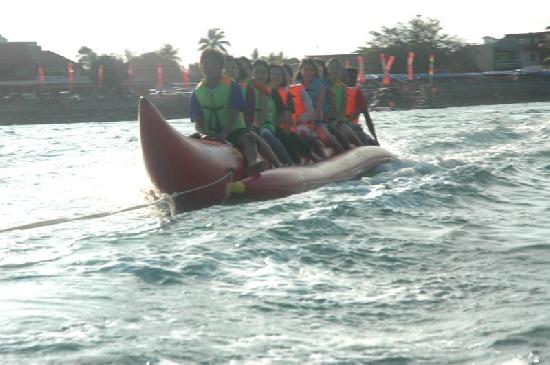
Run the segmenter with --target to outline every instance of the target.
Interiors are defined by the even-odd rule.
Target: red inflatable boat
[[[162,193],[173,194],[178,211],[187,211],[222,203],[228,199],[265,200],[302,192],[333,182],[353,178],[395,158],[391,153],[379,147],[366,146],[356,148],[322,162],[301,166],[286,167],[268,170],[255,177],[243,177],[244,164],[241,154],[231,146],[216,142],[205,141],[186,137],[169,125],[155,106],[145,98],[141,98],[139,109],[140,139],[145,167],[155,188]]]

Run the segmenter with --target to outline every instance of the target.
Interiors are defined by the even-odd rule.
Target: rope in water
[[[232,181],[233,172],[231,169],[227,174],[216,180],[210,183],[180,192],[175,192],[171,194],[167,194],[165,193],[161,194],[160,199],[150,203],[136,205],[114,211],[112,211],[97,213],[71,218],[61,218],[42,221],[1,229],[0,233],[2,233],[19,230],[24,230],[54,225],[69,222],[81,220],[99,218],[140,209],[156,205],[160,203],[167,203],[170,209],[171,216],[175,216],[176,212],[176,207],[174,199],[180,196],[204,189],[215,185],[223,181],[229,177]]]

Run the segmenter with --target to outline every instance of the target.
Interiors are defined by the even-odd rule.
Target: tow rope
[[[24,230],[60,224],[80,220],[100,218],[131,211],[153,206],[162,203],[166,203],[170,210],[171,217],[176,216],[176,208],[175,199],[180,196],[204,189],[215,185],[228,178],[232,183],[233,177],[233,170],[230,170],[227,174],[216,180],[210,183],[180,192],[176,192],[169,194],[163,193],[158,200],[150,203],[140,204],[117,210],[97,213],[71,218],[60,218],[42,221],[1,229],[0,233],[2,233],[19,230]],[[224,203],[229,193],[226,189],[225,197],[223,201]]]

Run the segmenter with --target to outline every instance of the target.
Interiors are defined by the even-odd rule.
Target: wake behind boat
[[[161,193],[178,195],[175,201],[178,211],[188,211],[223,203],[228,198],[235,200],[262,200],[278,198],[310,190],[337,181],[347,180],[368,172],[380,165],[396,158],[385,149],[374,146],[365,146],[357,147],[324,161],[305,165],[285,167],[267,170],[256,176],[245,177],[243,156],[235,148],[223,143],[196,139],[184,136],[172,127],[153,104],[147,98],[142,98],[139,107],[140,141],[146,170],[156,190]]]

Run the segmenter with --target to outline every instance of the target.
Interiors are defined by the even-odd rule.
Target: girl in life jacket
[[[376,134],[375,128],[369,113],[366,98],[361,90],[360,85],[357,81],[358,71],[354,68],[345,68],[344,79],[348,85],[347,92],[346,110],[345,115],[346,119],[350,121],[352,128],[365,145],[379,145]],[[365,133],[359,119],[361,113],[363,114],[369,131],[374,138]]]
[[[285,75],[287,89],[289,93],[289,107],[293,125],[293,132],[307,144],[309,152],[309,157],[314,161],[319,161],[327,158],[319,140],[313,130],[307,127],[306,122],[315,119],[315,111],[313,107],[311,99],[307,93],[302,83],[293,84],[293,70],[289,65],[285,64],[283,68]]]
[[[249,127],[252,126],[254,119],[254,112],[255,105],[254,96],[254,92],[252,88],[248,83],[248,78],[246,74],[238,61],[234,58],[232,56],[226,55],[225,68],[225,75],[231,78],[237,82],[242,92],[245,102],[245,110],[243,113],[245,122],[251,134],[254,135],[258,145],[258,150],[262,156],[266,158],[270,162],[273,167],[281,167],[282,164],[269,145],[260,135]]]
[[[303,158],[316,161],[321,159],[313,157],[309,146],[295,133],[296,127],[292,117],[292,112],[294,109],[294,103],[292,98],[289,93],[286,79],[285,72],[282,66],[275,64],[270,64],[269,69],[271,88],[271,97],[273,101],[271,105],[273,109],[272,111],[276,135],[286,148],[295,164],[300,164]]]
[[[303,130],[304,126],[313,130],[324,144],[335,149],[335,153],[341,153],[345,150],[334,135],[329,132],[327,125],[324,121],[325,115],[324,111],[325,107],[326,90],[319,76],[319,72],[316,64],[314,60],[310,58],[302,59],[296,78],[296,81],[300,82],[303,86],[311,99],[313,104],[314,112],[313,119],[306,122],[301,122],[298,126],[298,131]]]
[[[269,83],[269,66],[264,60],[256,60],[252,65],[252,76],[251,85],[254,89],[256,100],[255,126],[261,137],[263,137],[275,152],[278,158],[286,165],[293,165],[294,163],[288,152],[282,143],[275,135],[275,131],[273,109],[273,101],[270,94],[271,90]]]
[[[347,103],[347,85],[341,81],[341,77],[343,69],[341,63],[336,59],[331,59],[327,62],[327,66],[329,75],[329,85],[331,92],[331,97],[332,101],[329,119],[333,120],[332,125],[350,142],[357,146],[365,145],[364,144],[351,127],[351,123],[345,119],[345,115]]]

